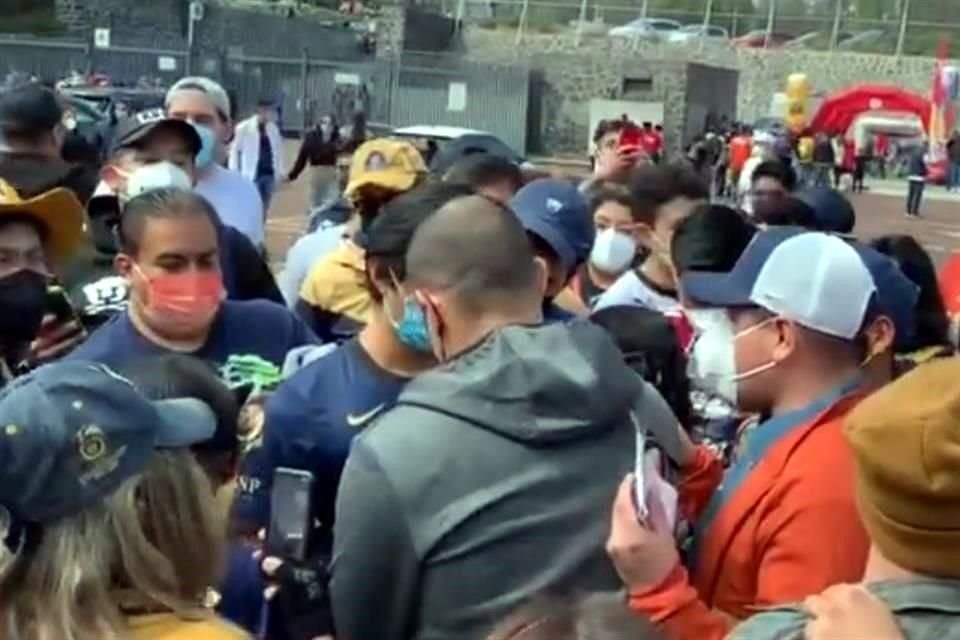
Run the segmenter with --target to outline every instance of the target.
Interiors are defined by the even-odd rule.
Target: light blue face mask
[[[407,296],[404,301],[403,317],[398,321],[389,318],[395,332],[401,343],[420,353],[432,353],[432,346],[425,312],[420,304],[411,296]]]
[[[198,134],[201,140],[201,147],[195,159],[195,164],[197,169],[204,169],[212,165],[215,159],[214,154],[216,143],[216,136],[211,128],[194,122],[190,122]]]

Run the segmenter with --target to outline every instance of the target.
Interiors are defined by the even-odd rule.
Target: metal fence
[[[355,111],[364,110],[368,121],[403,126],[422,124],[467,127],[491,132],[521,152],[525,150],[529,77],[527,69],[461,62],[455,54],[406,54],[396,59],[369,59],[351,62],[313,59],[305,53],[298,58],[245,55],[238,47],[219,52],[198,51],[191,55],[186,51],[131,47],[97,48],[88,43],[67,41],[0,37],[0,78],[9,73],[30,74],[53,82],[73,72],[106,74],[115,84],[133,85],[145,79],[164,87],[187,74],[205,75],[219,80],[233,96],[235,113],[241,116],[250,113],[260,98],[268,97],[279,101],[284,130],[299,131],[316,121],[320,114],[333,113],[342,124],[349,121]]]
[[[532,0],[418,0],[417,4],[486,28],[516,30],[518,43],[523,33],[575,33],[580,37],[606,37],[610,29],[641,19],[672,21],[691,28],[709,24],[726,32],[728,42],[742,37],[738,45],[754,47],[768,46],[902,55],[935,55],[942,42],[946,42],[955,55],[960,49],[960,1],[949,0],[698,0]],[[666,38],[664,33],[646,33],[643,38]],[[689,44],[689,38],[679,44]]]

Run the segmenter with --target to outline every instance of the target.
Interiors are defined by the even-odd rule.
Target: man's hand
[[[261,568],[271,582],[265,591],[265,597],[276,603],[280,609],[287,633],[292,640],[332,640],[334,631],[331,606],[328,587],[329,578],[325,558],[315,558],[302,563],[294,563],[269,556],[262,559]]]
[[[814,618],[805,626],[805,640],[833,640],[843,638],[860,638],[872,640],[903,640],[904,636],[888,606],[861,585],[842,584],[831,587],[819,595],[811,596],[805,600],[804,606]]]
[[[66,323],[60,323],[53,315],[45,315],[37,337],[30,346],[28,361],[31,366],[38,366],[52,362],[66,355],[86,339],[87,335],[85,331],[75,319]]]
[[[633,500],[634,475],[630,474],[621,482],[613,506],[611,530],[607,543],[607,551],[618,573],[629,590],[644,590],[658,586],[667,578],[680,561],[673,536],[663,507],[658,500],[652,500],[648,506],[650,514],[645,523],[640,522]]]

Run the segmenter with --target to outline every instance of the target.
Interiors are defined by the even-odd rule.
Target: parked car
[[[493,134],[477,130],[449,126],[422,125],[399,128],[393,131],[392,137],[410,140],[422,153],[425,161],[432,170],[442,173],[458,158],[469,153],[488,153],[508,158],[522,167],[527,168],[524,157]]]
[[[792,35],[779,32],[771,32],[768,45],[767,36],[767,31],[764,29],[756,29],[732,40],[733,46],[747,48],[781,48],[795,39]]]
[[[635,39],[650,40],[659,40],[663,39],[672,32],[679,30],[682,26],[674,20],[664,19],[639,18],[627,24],[615,27],[608,31],[609,36]]]
[[[696,25],[686,25],[675,31],[669,33],[666,40],[671,43],[680,44],[689,43],[703,38],[718,41],[729,41],[729,32],[725,28],[713,25],[706,25],[698,24]]]
[[[838,35],[837,48],[842,49],[855,49],[859,46],[872,43],[883,37],[886,33],[878,28],[873,30],[868,30],[856,33],[844,33]]]

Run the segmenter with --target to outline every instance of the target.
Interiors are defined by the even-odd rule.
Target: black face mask
[[[0,344],[7,345],[21,344],[30,342],[36,337],[42,322],[46,307],[46,298],[48,277],[30,269],[22,269],[0,279]]]

